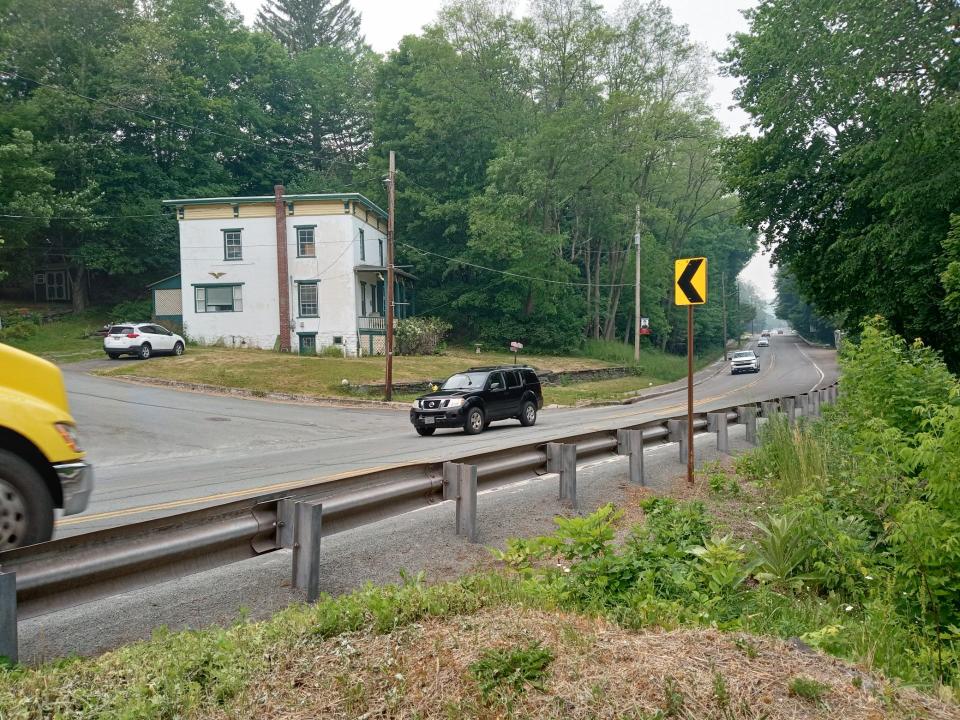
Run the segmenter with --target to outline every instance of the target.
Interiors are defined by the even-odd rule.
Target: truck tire
[[[18,456],[8,451],[0,450],[0,551],[47,541],[52,537],[54,516],[53,500],[40,474],[31,465]]]

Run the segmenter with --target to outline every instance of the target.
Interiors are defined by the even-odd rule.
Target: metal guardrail
[[[413,463],[375,472],[366,472],[157,519],[79,535],[0,553],[0,654],[15,658],[16,628],[13,624],[13,654],[10,649],[9,609],[12,604],[21,620],[286,548],[292,548],[294,586],[307,588],[308,599],[316,596],[319,540],[327,536],[449,499],[457,501],[457,532],[472,537],[475,531],[476,487],[508,483],[518,473],[560,473],[562,499],[575,506],[576,461],[608,453],[631,454],[631,480],[642,482],[643,446],[678,441],[685,458],[685,417],[671,416],[639,424],[564,436],[442,462]],[[726,450],[728,422],[747,424],[747,439],[755,442],[758,407],[764,417],[783,411],[793,420],[797,408],[805,415],[818,416],[821,403],[834,402],[838,391],[836,383],[810,393],[736,406],[694,416],[694,430],[717,432],[719,449]],[[16,574],[15,598],[10,576]]]

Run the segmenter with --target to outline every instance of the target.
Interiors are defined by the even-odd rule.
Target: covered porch
[[[357,279],[357,328],[360,353],[364,355],[381,355],[385,353],[386,317],[386,281],[387,271],[385,266],[369,265],[360,265],[355,268]],[[415,276],[399,268],[395,268],[394,277],[394,308],[395,322],[413,316],[415,312]]]

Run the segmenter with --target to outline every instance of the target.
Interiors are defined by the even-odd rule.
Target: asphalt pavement
[[[685,410],[685,383],[650,389],[653,396],[630,405],[584,408],[544,409],[534,428],[523,428],[516,422],[496,423],[479,436],[467,436],[459,431],[439,431],[432,437],[418,437],[409,423],[406,410],[377,407],[360,409],[267,401],[171,390],[90,375],[87,363],[63,367],[71,406],[96,473],[96,487],[87,512],[58,520],[56,536],[60,537],[134,522],[369,469],[417,461],[435,461],[619,424],[632,425],[666,413],[679,414]],[[768,348],[760,348],[761,373],[731,376],[725,367],[712,369],[695,389],[695,406],[700,411],[807,391],[833,382],[838,374],[834,351],[811,347],[795,335],[774,335]]]

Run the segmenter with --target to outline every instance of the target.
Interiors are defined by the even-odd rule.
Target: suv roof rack
[[[507,365],[485,366],[471,367],[467,369],[467,372],[478,372],[502,370],[521,369],[528,369],[532,370],[533,368],[526,364],[522,365]]]

